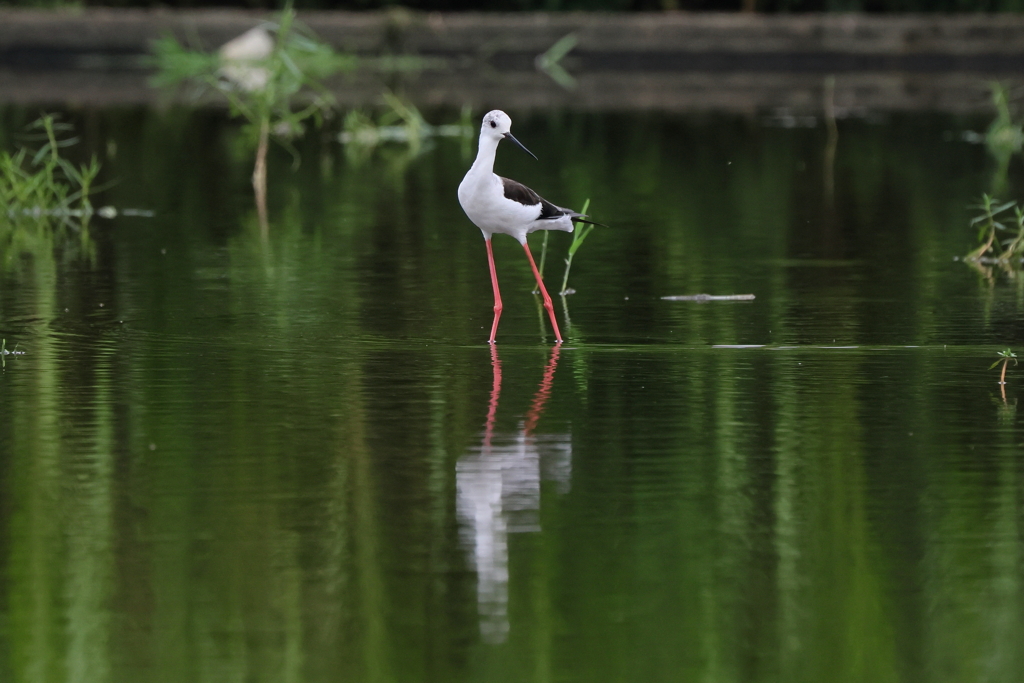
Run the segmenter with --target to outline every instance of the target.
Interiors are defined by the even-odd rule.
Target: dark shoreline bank
[[[754,111],[765,109],[820,110],[825,78],[835,75],[835,103],[841,115],[876,110],[977,111],[988,107],[988,81],[999,80],[1015,85],[1024,82],[1024,15],[871,15],[619,14],[424,14],[396,11],[368,13],[302,12],[300,19],[334,47],[362,54],[408,54],[441,59],[448,67],[398,79],[398,86],[417,103],[482,106],[507,100],[511,90],[522,108],[570,106],[594,110],[633,110],[637,109]],[[30,104],[148,104],[158,100],[138,62],[151,40],[167,33],[213,48],[270,16],[266,13],[220,10],[178,12],[134,10],[37,11],[0,9],[0,101]],[[579,42],[563,63],[576,80],[576,88],[566,91],[534,67],[535,57],[570,32]],[[374,104],[385,79],[372,73],[337,80],[334,89],[342,105]]]

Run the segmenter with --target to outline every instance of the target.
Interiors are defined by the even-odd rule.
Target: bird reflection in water
[[[508,534],[540,531],[539,517],[541,480],[552,481],[560,494],[568,491],[571,472],[571,434],[537,435],[533,433],[549,397],[560,351],[560,344],[553,347],[531,405],[516,433],[495,433],[494,429],[501,387],[501,362],[495,345],[491,345],[493,383],[481,445],[460,459],[456,467],[458,513],[462,523],[462,543],[472,554],[477,576],[477,593],[481,635],[486,642],[503,643],[509,631],[508,610]]]

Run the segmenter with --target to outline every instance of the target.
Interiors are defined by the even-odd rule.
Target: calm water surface
[[[397,146],[349,156],[328,137],[303,141],[298,169],[283,150],[271,160],[270,237],[262,240],[248,188],[249,160],[236,128],[219,113],[170,110],[73,111],[83,153],[101,156],[109,186],[95,203],[156,211],[154,218],[121,217],[57,239],[4,234],[0,246],[0,330],[9,350],[0,380],[0,675],[3,681],[1015,681],[1024,680],[1024,430],[1017,413],[1024,368],[1010,367],[1004,395],[990,366],[998,349],[1022,346],[1024,289],[1006,275],[977,273],[954,259],[974,246],[966,206],[992,187],[994,166],[983,147],[958,141],[963,130],[984,130],[987,120],[918,115],[841,121],[832,164],[825,126],[787,130],[774,118],[632,116],[513,112],[516,136],[541,157],[539,164],[511,147],[500,149],[498,171],[526,182],[557,203],[579,207],[588,196],[600,227],[580,250],[569,283],[578,291],[555,304],[568,341],[553,347],[520,248],[509,238],[494,240],[506,307],[496,348],[488,348],[491,296],[483,243],[454,196],[476,145],[444,140],[414,156]],[[36,111],[0,111],[0,144],[9,145]],[[551,235],[546,274],[557,290],[569,235]],[[755,301],[699,303],[661,300],[661,296],[755,294]],[[1011,166],[1008,195],[1024,197],[1018,159]],[[438,124],[458,115],[433,111]]]

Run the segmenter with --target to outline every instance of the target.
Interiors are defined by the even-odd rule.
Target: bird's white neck
[[[476,174],[489,174],[493,172],[493,167],[497,148],[500,140],[486,135],[481,135],[479,140],[478,149],[478,153],[472,166],[470,172]]]

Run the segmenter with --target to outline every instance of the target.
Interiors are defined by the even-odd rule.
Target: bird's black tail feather
[[[588,215],[574,213],[571,216],[572,221],[604,227],[608,227],[607,225],[591,220],[590,220]]]

